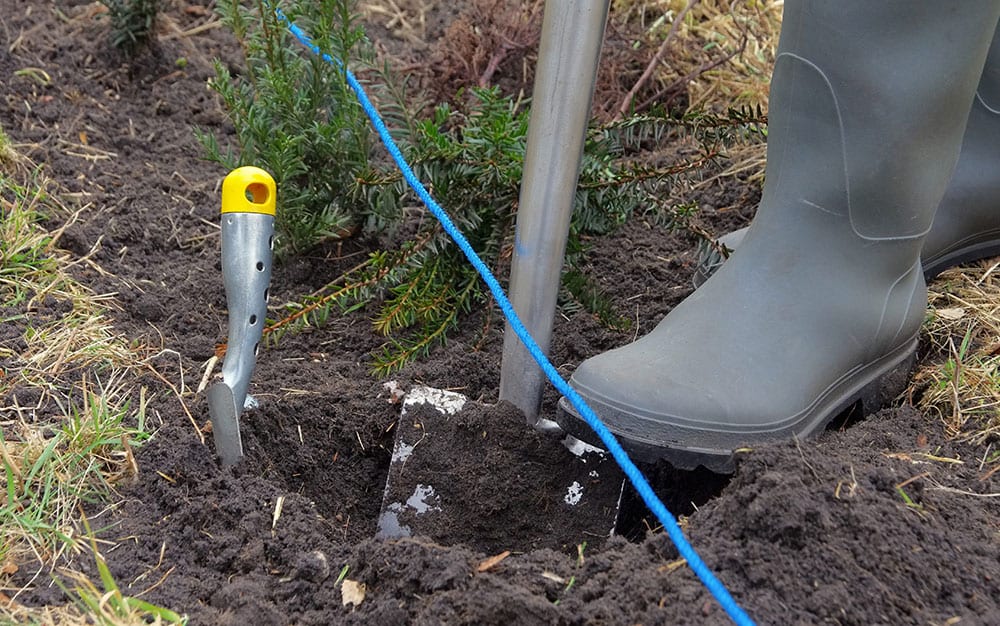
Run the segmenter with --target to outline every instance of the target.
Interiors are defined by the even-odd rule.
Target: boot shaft
[[[993,40],[987,58],[977,91],[977,104],[983,106],[995,114],[1000,114],[1000,32],[995,31]]]
[[[764,205],[794,211],[801,218],[820,213],[843,217],[857,237],[872,241],[919,240],[931,227],[934,210],[944,193],[956,161],[972,101],[995,27],[1000,7],[994,0],[948,4],[896,0],[885,2],[787,2],[771,90],[767,173]],[[986,90],[988,99],[1000,94],[1000,88]],[[905,248],[919,252],[919,242]],[[985,81],[992,88],[1000,81]]]

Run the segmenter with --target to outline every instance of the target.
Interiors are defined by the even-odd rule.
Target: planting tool
[[[223,466],[232,466],[242,459],[243,453],[238,419],[243,410],[254,402],[247,392],[264,326],[272,262],[276,185],[268,173],[256,167],[242,167],[231,172],[224,180],[222,190],[221,250],[223,275],[229,315],[227,348],[222,371],[223,381],[212,386],[207,395],[215,445]]]

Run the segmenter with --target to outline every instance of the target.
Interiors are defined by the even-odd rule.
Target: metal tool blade
[[[238,463],[243,457],[242,441],[239,426],[239,411],[233,391],[229,385],[223,382],[212,386],[208,389],[207,396],[215,446],[223,467],[229,467]]]
[[[459,416],[460,412],[490,410],[491,405],[483,405],[454,392],[415,385],[404,395],[376,533],[376,538],[391,539],[420,535],[439,541],[452,540],[466,532],[455,527],[474,528],[473,519],[481,509],[474,493],[476,484],[518,476],[519,493],[532,493],[530,499],[511,495],[526,522],[496,538],[477,537],[480,546],[492,545],[498,549],[516,533],[531,546],[553,540],[552,527],[569,536],[610,537],[616,525],[625,476],[608,453],[565,435],[550,422],[541,425],[546,434],[534,435],[525,427],[525,437],[464,437],[469,431]],[[510,464],[490,475],[456,473],[454,459],[459,453],[468,459],[507,458]],[[512,410],[492,415],[513,426],[512,417],[521,428],[523,418]]]

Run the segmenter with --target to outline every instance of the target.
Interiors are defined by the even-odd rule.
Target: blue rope
[[[280,9],[275,7],[275,14],[305,47],[345,73],[346,81],[355,93],[362,107],[406,181],[459,247],[486,284],[513,330],[556,389],[568,399],[599,437],[648,507],[661,523],[683,558],[733,621],[740,626],[753,626],[754,622],[737,603],[722,583],[718,580],[687,540],[674,517],[656,495],[644,476],[631,460],[618,441],[578,393],[563,379],[524,326],[500,284],[444,210],[433,198],[414,173],[391,136],[384,122],[355,75],[338,60],[323,52],[302,29],[288,19]]]

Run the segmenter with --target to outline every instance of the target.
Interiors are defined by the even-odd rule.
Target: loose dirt
[[[503,428],[507,454],[487,458],[443,445],[437,462],[453,467],[456,503],[468,487],[468,519],[425,536],[389,541],[373,539],[401,405],[369,371],[368,353],[383,341],[371,328],[368,310],[342,316],[262,350],[251,391],[262,403],[242,419],[247,462],[223,471],[184,410],[202,427],[209,415],[203,394],[192,393],[227,326],[218,250],[218,188],[225,171],[204,161],[191,127],[228,133],[224,115],[207,85],[213,58],[238,65],[238,46],[220,27],[183,35],[209,18],[206,6],[168,1],[159,44],[129,67],[109,51],[99,4],[1,0],[4,55],[0,56],[0,125],[83,209],[59,245],[91,262],[76,265],[75,275],[98,293],[117,293],[116,328],[131,338],[155,346],[150,362],[161,377],[186,390],[182,405],[158,376],[147,377],[156,436],[136,452],[140,472],[134,483],[119,488],[124,503],[108,512],[95,507],[91,523],[109,543],[104,555],[124,592],[190,615],[193,624],[722,624],[726,618],[632,494],[624,494],[623,535],[604,539],[519,502],[531,499],[533,466],[519,451],[548,445],[527,429]],[[660,467],[646,469],[704,559],[754,619],[766,624],[1000,624],[1000,497],[1000,476],[982,476],[973,450],[945,439],[940,424],[904,403],[818,439],[761,447],[743,455],[732,478]],[[693,240],[636,216],[612,237],[592,240],[587,269],[633,323],[627,331],[611,331],[584,312],[558,316],[552,359],[568,375],[581,360],[646,332],[689,292]],[[466,437],[520,418],[496,397],[502,324],[497,311],[485,307],[468,315],[447,345],[391,378],[404,391],[421,384],[461,392],[471,400],[456,419]],[[318,249],[275,267],[271,302],[286,302],[323,286],[378,242],[356,241]],[[746,221],[756,200],[755,187],[730,178],[701,194],[703,224],[719,233]],[[62,593],[42,577],[17,598],[25,604],[65,603]],[[363,602],[345,607],[338,578],[346,568],[346,579],[366,585]],[[558,397],[549,391],[542,410],[551,415]],[[24,68],[41,68],[52,80],[40,81]],[[526,539],[519,525],[544,530]]]

